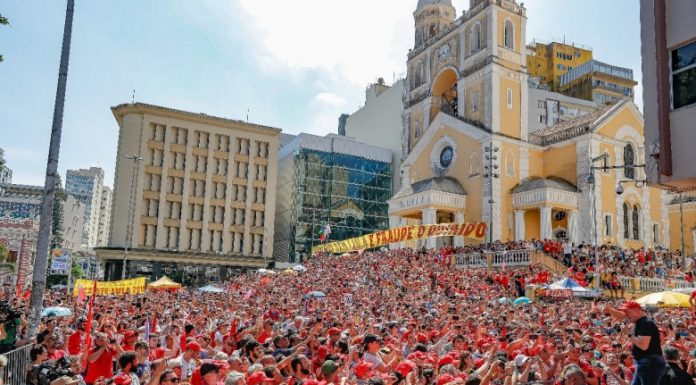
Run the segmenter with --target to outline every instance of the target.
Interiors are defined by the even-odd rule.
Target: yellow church
[[[631,99],[626,99],[611,105],[599,106],[586,113],[539,128],[531,129],[529,119],[539,106],[529,101],[526,40],[526,9],[514,0],[470,0],[470,8],[459,16],[449,0],[420,0],[415,13],[415,47],[408,52],[408,73],[405,87],[402,140],[401,189],[389,201],[390,227],[420,224],[483,222],[490,224],[487,239],[505,241],[535,239],[569,239],[574,242],[607,243],[634,248],[670,245],[670,203],[673,198],[663,191],[645,185],[643,118]],[[395,247],[463,245],[468,241],[461,237],[429,238],[416,244],[400,244]]]

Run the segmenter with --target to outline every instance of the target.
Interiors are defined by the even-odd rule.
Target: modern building
[[[362,143],[350,138],[333,134],[323,137],[301,133],[281,149],[279,157],[278,186],[276,197],[276,210],[274,255],[279,262],[300,262],[310,254],[312,246],[320,243],[322,230],[329,226],[328,240],[341,240],[363,235],[388,228],[388,207],[386,203],[392,193],[392,150]]]
[[[1,147],[0,150],[0,184],[11,184],[12,182],[12,170],[7,166],[6,161],[4,158],[4,151]]]
[[[670,238],[672,239],[672,249],[683,250],[683,255],[692,255],[696,256],[696,191],[678,194],[670,194],[668,200],[668,206],[670,219],[670,223],[674,224],[671,228]]]
[[[340,129],[338,134],[356,139],[357,141],[392,150],[392,160],[393,170],[399,170],[404,150],[401,145],[403,106],[403,95],[405,83],[405,79],[397,80],[391,87],[385,84],[381,77],[377,83],[371,84],[366,90],[366,98],[365,105],[350,115],[345,115],[343,134]],[[393,193],[398,192],[400,180],[398,172],[394,172],[392,182]]]
[[[576,242],[606,243],[635,248],[670,245],[670,224],[665,192],[644,185],[645,173],[639,166],[645,163],[642,116],[629,97],[613,105],[604,105],[572,119],[561,120],[549,127],[532,131],[529,116],[537,113],[539,106],[530,96],[526,38],[527,15],[524,6],[514,0],[470,0],[469,9],[457,17],[449,0],[420,0],[415,14],[416,38],[414,47],[408,54],[408,74],[404,102],[404,143],[409,152],[401,164],[402,188],[389,202],[390,225],[482,222],[489,223],[488,240],[508,240],[568,238]],[[455,237],[430,239],[396,246],[418,246],[463,245],[467,240]],[[623,169],[592,169],[592,166],[628,166]]]
[[[535,40],[528,46],[526,59],[528,75],[539,80],[540,84],[552,91],[557,92],[573,97],[593,101],[599,104],[613,104],[626,97],[633,98],[633,88],[638,84],[633,79],[633,73],[631,69],[611,65],[593,59],[593,53],[591,49],[573,44],[557,42],[546,43]]]
[[[108,186],[104,186],[102,191],[99,214],[98,236],[97,241],[97,245],[102,246],[106,246],[108,243],[109,232],[110,228],[112,203],[112,190]]]
[[[63,243],[62,248],[70,251],[74,253],[82,249],[82,238],[84,226],[84,219],[85,205],[79,200],[70,194],[66,194],[63,204],[63,235],[62,233]]]
[[[564,95],[546,90],[533,80],[535,78],[530,78],[528,94],[529,100],[528,129],[529,133],[533,133],[540,129],[550,127],[561,122],[567,121],[592,112],[598,107],[597,103]]]
[[[638,84],[633,79],[633,72],[631,69],[615,66],[595,60],[591,60],[576,67],[562,75],[560,84],[558,88],[558,92],[577,98],[594,101],[599,104],[613,104],[618,102],[625,98],[633,98],[633,88]]]
[[[104,185],[104,170],[98,167],[92,167],[88,169],[68,170],[67,172],[65,189],[67,193],[73,195],[85,205],[84,222],[84,227],[82,241],[87,247],[92,247],[98,244],[101,197]]]
[[[115,175],[109,242],[107,247],[95,248],[97,255],[105,264],[105,277],[109,279],[120,278],[125,259],[128,276],[143,273],[160,275],[168,269],[186,268],[199,277],[210,276],[212,271],[224,278],[230,268],[256,268],[266,266],[272,257],[278,151],[280,129],[246,122],[140,103],[121,105],[111,108],[120,128]]]
[[[642,52],[643,98],[646,131],[645,135],[646,145],[644,149],[645,156],[648,161],[648,179],[650,183],[677,192],[696,190],[696,152],[693,147],[696,142],[696,130],[693,125],[696,120],[696,25],[693,21],[693,17],[696,13],[696,1],[641,0],[641,32]]]

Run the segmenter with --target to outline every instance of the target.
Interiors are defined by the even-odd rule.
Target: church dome
[[[419,0],[417,8],[420,8],[429,5],[441,5],[439,4],[452,6],[452,4],[451,0]]]

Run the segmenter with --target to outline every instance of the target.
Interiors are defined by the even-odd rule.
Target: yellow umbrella
[[[296,274],[296,271],[293,270],[289,268],[283,271],[285,272],[283,273],[288,274]]]
[[[670,291],[665,291],[663,292],[653,293],[640,298],[635,301],[642,305],[649,305],[661,307],[691,307],[689,299],[689,295]]]

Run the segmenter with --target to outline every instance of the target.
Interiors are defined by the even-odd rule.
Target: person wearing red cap
[[[123,341],[121,347],[123,351],[134,351],[134,346],[139,334],[138,335],[138,331],[128,330],[124,333],[124,336]]]
[[[604,307],[603,311],[608,313],[617,318],[626,318],[635,324],[630,340],[632,344],[632,353],[635,364],[635,376],[632,383],[636,385],[657,385],[666,371],[666,362],[662,353],[660,333],[653,319],[646,316],[640,304],[634,301],[626,301],[616,309],[612,309],[608,304]],[[629,331],[629,328],[624,328],[625,331]]]
[[[183,380],[188,379],[194,371],[196,364],[196,362],[202,349],[197,342],[189,342],[184,348],[184,350],[181,355],[176,358],[170,360],[166,363],[169,368],[173,368],[178,377]]]
[[[247,385],[256,385],[271,384],[273,383],[273,379],[266,376],[264,372],[261,370],[259,370],[250,375],[247,380]]]

